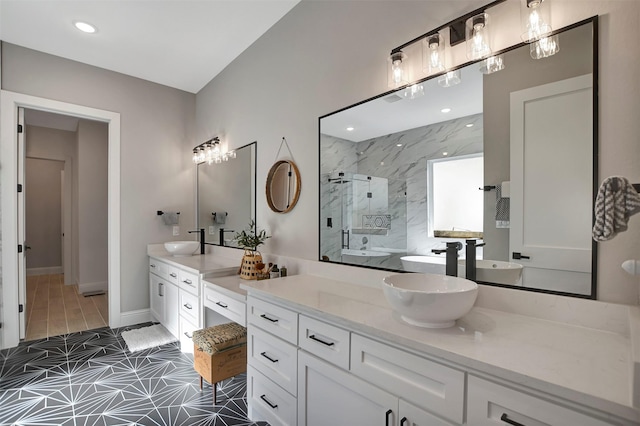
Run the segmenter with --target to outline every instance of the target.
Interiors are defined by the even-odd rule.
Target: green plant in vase
[[[257,230],[256,224],[254,220],[249,221],[249,227],[245,229],[240,232],[236,233],[234,238],[237,242],[239,246],[244,248],[245,250],[254,251],[261,245],[270,237],[265,230]]]

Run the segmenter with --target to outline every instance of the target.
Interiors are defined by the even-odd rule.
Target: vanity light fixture
[[[491,42],[491,35],[489,23],[489,15],[486,13],[482,13],[466,20],[466,35],[467,57],[472,60],[477,60],[489,56],[492,52],[490,44]]]
[[[445,70],[445,59],[446,47],[444,37],[439,32],[426,37],[423,41],[423,70],[429,74],[433,74],[441,72]]]
[[[218,164],[227,161],[231,158],[236,158],[236,154],[235,150],[223,152],[220,146],[220,141],[219,137],[215,137],[193,148],[193,155],[192,160],[194,164],[199,164],[205,162],[209,164]]]
[[[424,95],[424,88],[422,84],[413,84],[405,89],[403,93],[404,97],[410,99],[414,99],[420,97]]]
[[[539,40],[548,35],[552,32],[550,8],[548,4],[550,0],[521,0],[521,17],[522,31],[521,38],[526,43],[530,43]]]
[[[450,71],[443,75],[438,78],[438,84],[442,87],[446,88],[460,83],[461,81],[461,74],[459,69],[454,71]]]
[[[486,74],[491,74],[498,71],[503,70],[505,67],[503,57],[502,55],[495,55],[497,56],[492,56],[482,61],[479,69],[481,73]]]
[[[86,22],[80,21],[74,21],[73,24],[75,28],[85,33],[92,34],[97,32],[97,28],[93,25]]]
[[[400,50],[391,53],[389,57],[388,64],[388,85],[392,88],[396,88],[404,85],[408,83],[408,72],[405,61],[407,60],[407,55]]]
[[[530,56],[534,59],[541,59],[549,57],[559,52],[559,45],[558,34],[544,37],[539,40],[535,42],[530,44]]]

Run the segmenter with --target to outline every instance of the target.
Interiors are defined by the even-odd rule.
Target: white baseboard
[[[151,314],[149,308],[145,309],[137,310],[134,311],[122,312],[120,316],[120,325],[121,327],[143,323],[148,322],[152,320]]]
[[[62,274],[63,272],[63,267],[61,266],[53,266],[51,267],[31,268],[27,268],[26,272],[28,276],[41,275],[58,274]]]
[[[105,293],[108,289],[108,281],[101,281],[103,282],[83,283],[78,283],[78,291],[80,294],[89,293],[87,292],[105,291]]]

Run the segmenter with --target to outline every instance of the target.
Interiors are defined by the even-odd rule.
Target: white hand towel
[[[597,195],[594,209],[595,217],[595,222],[592,231],[592,236],[595,241],[604,241],[609,240],[627,229],[627,223],[630,216],[640,211],[640,196],[626,178],[615,176],[607,178],[602,182]]]

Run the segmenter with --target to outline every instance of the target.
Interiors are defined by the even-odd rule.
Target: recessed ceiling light
[[[443,152],[442,154],[443,156],[447,156],[448,154],[448,152]]]
[[[442,109],[441,110],[442,113],[447,113],[451,111],[451,108],[444,108]]]
[[[348,131],[353,131],[354,129],[354,127],[350,127],[352,126],[348,127],[345,129]]]
[[[469,128],[474,126],[474,124],[472,123],[470,123],[465,125],[467,126],[465,127]]]
[[[74,26],[79,30],[86,33],[93,33],[97,32],[97,28],[94,26],[88,23],[81,21],[74,21]]]
[[[397,147],[400,147],[404,144],[401,143],[396,144]]]

